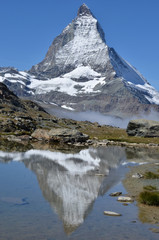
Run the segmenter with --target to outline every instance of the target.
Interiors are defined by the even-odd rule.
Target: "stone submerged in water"
[[[123,193],[121,192],[113,192],[115,193],[112,193],[108,196],[114,197],[119,196]]]
[[[151,137],[159,137],[159,121],[155,121],[142,119],[138,119],[136,120],[131,120],[128,125],[126,131],[129,136],[134,136]]]
[[[111,216],[123,216],[119,213],[118,213],[110,211],[104,211],[104,215]]]
[[[82,142],[80,143],[86,142],[89,138],[89,136],[78,131],[73,129],[61,128],[52,128],[51,130],[41,129],[36,129],[31,136],[36,139],[40,140],[49,141],[61,142],[66,143],[70,143]]]

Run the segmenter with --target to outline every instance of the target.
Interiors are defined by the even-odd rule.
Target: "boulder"
[[[119,198],[118,196],[118,201],[123,202],[133,202],[134,201],[131,197],[121,196]]]
[[[142,119],[137,119],[139,120],[134,120],[130,121],[127,127],[127,131],[126,129],[128,135],[130,136],[134,136],[151,137],[159,137],[159,121],[155,121]]]
[[[54,128],[50,130],[40,129],[36,129],[31,136],[36,139],[41,140],[53,141],[67,143],[86,142],[89,138],[89,136],[78,131],[74,129],[60,128]]]
[[[32,134],[31,136],[36,139],[41,140],[49,140],[50,138],[49,134],[49,130],[43,129],[36,129]]]

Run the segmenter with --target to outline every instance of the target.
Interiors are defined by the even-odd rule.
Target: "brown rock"
[[[43,140],[54,141],[68,143],[73,143],[80,142],[82,143],[87,141],[89,137],[88,136],[88,135],[82,133],[74,129],[60,128],[54,128],[50,130],[40,129],[36,129],[31,136],[34,138]]]
[[[50,138],[49,134],[49,130],[43,129],[36,129],[32,134],[31,136],[34,138],[38,139],[39,140],[49,140]]]

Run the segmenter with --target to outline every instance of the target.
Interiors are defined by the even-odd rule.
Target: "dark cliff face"
[[[24,108],[23,104],[22,104],[17,96],[7,88],[5,84],[1,83],[0,84],[0,104],[8,104],[12,105],[16,107],[20,107]]]
[[[40,114],[44,114],[45,116],[49,116],[49,114],[41,107],[37,104],[31,101],[27,100],[23,100],[18,97],[11,91],[10,91],[6,85],[0,82],[0,115],[2,112],[2,116],[4,114],[10,114],[7,116],[21,115],[24,117],[26,116],[35,118]]]

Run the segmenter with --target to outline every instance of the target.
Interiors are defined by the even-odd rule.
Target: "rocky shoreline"
[[[55,129],[55,132],[53,129],[51,130],[38,129],[30,135],[12,135],[8,134],[4,135],[1,135],[1,139],[6,140],[10,142],[15,142],[24,144],[28,143],[32,143],[39,142],[46,144],[66,144],[71,145],[77,147],[86,147],[93,146],[91,147],[106,146],[117,146],[133,148],[150,148],[159,149],[159,144],[151,143],[133,143],[118,141],[114,141],[105,139],[101,140],[95,138],[93,139],[89,139],[89,136],[80,132],[73,130],[67,129],[61,128],[63,129]],[[52,131],[52,136],[51,134]],[[59,134],[56,133],[58,132]]]
[[[147,171],[157,172],[159,169],[159,162],[155,161],[157,162],[151,163],[149,163],[136,166],[130,167],[130,171],[127,174],[124,180],[123,179],[123,184],[129,195],[130,196],[134,198],[137,202],[137,205],[139,209],[139,213],[138,216],[141,222],[145,223],[154,224],[156,225],[156,227],[159,227],[159,207],[155,206],[150,206],[143,204],[139,202],[139,194],[144,190],[142,189],[146,186],[152,185],[157,188],[158,192],[159,190],[159,179],[146,179],[142,177],[134,177],[136,174],[137,173],[142,176]],[[157,228],[158,230],[159,233],[159,229]]]

